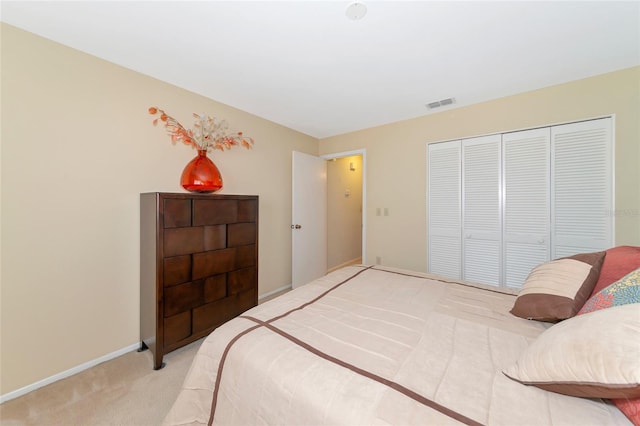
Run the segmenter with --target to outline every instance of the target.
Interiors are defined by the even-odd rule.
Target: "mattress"
[[[616,407],[603,400],[565,396],[515,382],[502,373],[549,324],[517,318],[509,313],[516,297],[492,288],[445,280],[437,276],[398,269],[358,265],[341,269],[250,310],[220,327],[204,340],[196,355],[176,401],[165,419],[165,425],[209,424],[230,425],[442,425],[450,424],[523,425],[629,425],[629,421]]]

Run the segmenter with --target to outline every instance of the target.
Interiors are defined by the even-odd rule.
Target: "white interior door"
[[[551,132],[549,128],[534,129],[507,133],[502,136],[503,146],[503,197],[504,201],[503,240],[504,283],[507,287],[521,288],[531,270],[536,266],[549,260],[550,246],[550,224],[549,207],[550,167],[549,152]]]
[[[428,145],[428,230],[428,272],[456,279],[462,278],[461,228],[461,140],[447,142]]]
[[[614,245],[614,226],[612,210],[614,205],[613,194],[613,124],[611,117],[551,127],[551,223],[553,240],[551,258],[554,259],[586,252],[604,250]]]
[[[293,154],[292,175],[292,287],[294,288],[307,283],[326,274],[327,270],[327,256],[326,173],[326,161],[319,157],[294,151]]]
[[[499,286],[501,281],[501,235],[502,225],[500,185],[501,181],[501,135],[488,135],[462,141],[462,221],[463,227],[462,250],[464,262],[462,267],[463,279],[468,281]]]

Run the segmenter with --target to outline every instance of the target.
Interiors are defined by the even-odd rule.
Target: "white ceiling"
[[[70,1],[1,1],[1,21],[208,97],[318,138],[322,138],[493,99],[633,66],[640,65],[640,1],[615,2],[552,2],[364,1],[368,12],[362,20],[349,20],[345,14],[349,1],[232,1]],[[430,111],[425,104],[453,96],[457,103]]]

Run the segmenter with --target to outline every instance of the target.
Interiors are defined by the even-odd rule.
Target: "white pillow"
[[[596,398],[640,398],[640,304],[635,303],[605,309],[569,319],[555,325],[543,332],[521,355],[516,363],[503,371],[506,376],[523,384],[536,386],[549,391],[574,396]]]

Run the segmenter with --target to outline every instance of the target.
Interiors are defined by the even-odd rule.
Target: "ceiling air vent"
[[[456,100],[453,98],[449,98],[445,99],[429,103],[426,106],[430,109],[434,109],[439,107],[453,104]]]

